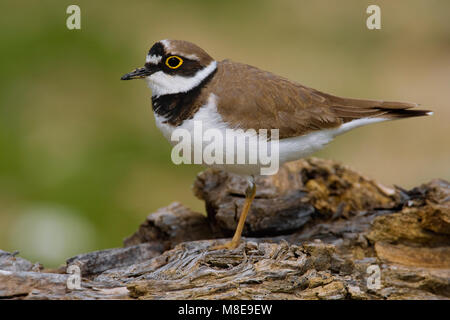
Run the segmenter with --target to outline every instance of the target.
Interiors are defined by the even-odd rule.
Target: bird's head
[[[122,76],[122,80],[140,79],[145,78],[154,96],[187,92],[197,86],[207,77],[216,70],[216,61],[207,53],[195,44],[186,41],[178,40],[162,40],[155,43],[149,51],[146,57],[146,62],[144,66]]]

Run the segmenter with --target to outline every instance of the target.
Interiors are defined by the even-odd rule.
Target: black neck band
[[[201,92],[201,91],[213,77],[215,74],[217,69],[216,69],[208,75],[199,85],[186,92],[156,96],[152,97],[152,101],[153,111],[158,115],[166,118],[164,122],[173,125],[178,125],[183,122],[183,121],[192,117],[196,110],[194,110],[200,106],[195,106],[195,103]]]

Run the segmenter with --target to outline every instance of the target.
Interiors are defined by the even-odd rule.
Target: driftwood
[[[20,258],[15,254],[0,251],[0,298],[7,299],[450,299],[450,184],[442,180],[434,180],[411,190],[387,188],[335,162],[311,158],[285,165],[276,176],[257,178],[257,194],[247,220],[242,245],[235,250],[212,250],[211,246],[230,236],[235,228],[244,199],[245,180],[226,173],[209,169],[199,174],[194,184],[194,193],[205,202],[208,217],[192,211],[177,202],[149,215],[136,232],[124,241],[124,247],[88,253],[70,258],[59,270],[49,270]],[[81,289],[69,289],[67,283],[73,280],[73,275],[65,273],[68,266],[77,266],[81,273]]]

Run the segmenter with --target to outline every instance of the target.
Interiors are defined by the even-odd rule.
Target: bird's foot
[[[233,250],[237,248],[239,246],[240,242],[241,241],[236,241],[232,240],[223,244],[219,244],[211,246],[210,249],[213,250],[223,250],[221,249]]]

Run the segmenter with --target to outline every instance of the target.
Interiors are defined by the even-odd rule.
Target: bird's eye
[[[183,61],[180,57],[176,56],[171,56],[167,58],[165,63],[168,67],[172,69],[176,69],[180,67],[182,65]]]

